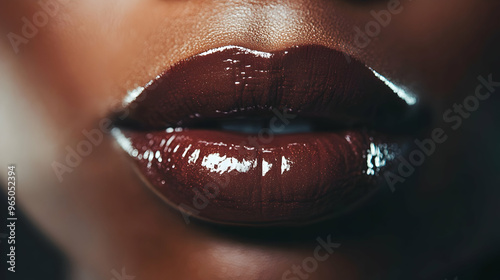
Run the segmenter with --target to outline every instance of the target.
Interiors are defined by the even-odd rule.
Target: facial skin
[[[500,2],[483,0],[402,1],[392,9],[390,22],[365,45],[356,40],[355,26],[362,30],[375,19],[371,11],[389,11],[388,1],[215,1],[170,1],[148,0],[108,1],[73,0],[63,4],[55,1],[58,9],[28,42],[13,46],[8,33],[23,34],[23,16],[32,21],[33,15],[43,9],[34,1],[2,1],[0,11],[2,75],[0,84],[2,92],[0,115],[2,167],[15,162],[22,187],[18,187],[18,203],[40,228],[65,252],[76,268],[88,271],[98,279],[112,279],[111,271],[125,267],[127,274],[143,279],[280,279],[287,270],[293,272],[286,279],[420,279],[428,277],[444,279],[459,268],[497,251],[500,244],[498,222],[498,169],[498,96],[482,101],[478,110],[463,118],[463,123],[455,132],[442,118],[442,114],[476,90],[478,74],[486,77],[493,72],[493,81],[500,80],[497,54],[500,23],[498,17]],[[147,189],[132,169],[132,165],[108,133],[71,172],[63,173],[61,183],[53,170],[53,161],[64,162],[69,147],[74,149],[85,137],[84,132],[93,130],[117,108],[127,91],[144,84],[180,60],[216,47],[236,45],[262,51],[272,51],[305,44],[322,45],[348,53],[395,82],[406,86],[431,105],[435,118],[433,127],[445,127],[448,137],[415,173],[382,201],[345,219],[307,228],[242,230],[193,222],[187,225],[180,214],[166,205]],[[314,257],[318,237],[327,240],[340,244],[311,274],[299,268],[305,258]]]

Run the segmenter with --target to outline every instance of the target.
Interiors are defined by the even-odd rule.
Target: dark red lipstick
[[[138,170],[149,186],[169,204],[197,218],[221,223],[240,224],[265,224],[274,223],[293,224],[312,221],[332,216],[349,208],[379,188],[383,182],[381,175],[404,149],[409,120],[416,100],[366,66],[340,52],[319,46],[303,46],[267,53],[234,46],[229,46],[208,51],[180,62],[145,86],[131,91],[125,100],[125,108],[129,114],[126,120],[119,122],[113,132],[119,143],[134,160]]]

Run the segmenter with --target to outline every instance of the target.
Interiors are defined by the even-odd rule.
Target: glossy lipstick
[[[320,46],[301,46],[273,52],[261,52],[235,46],[227,46],[196,55],[178,63],[143,87],[131,91],[124,101],[125,109],[130,114],[126,120],[118,123],[113,132],[122,148],[132,157],[139,172],[149,187],[169,204],[197,218],[220,223],[248,225],[271,224],[294,224],[313,221],[333,216],[351,207],[378,189],[382,183],[381,174],[390,167],[396,156],[404,152],[405,142],[415,99],[396,87],[372,70],[354,59],[346,60],[345,54]]]

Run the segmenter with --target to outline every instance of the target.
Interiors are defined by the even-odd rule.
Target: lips
[[[384,183],[382,173],[391,168],[397,156],[404,153],[409,134],[413,129],[412,116],[415,100],[366,66],[340,52],[319,46],[303,46],[267,53],[234,46],[229,46],[208,51],[180,62],[144,86],[131,91],[124,101],[128,118],[117,123],[113,133],[121,147],[129,154],[146,184],[170,205],[191,217],[218,223],[246,225],[275,224],[298,224],[332,217],[351,208],[381,188]]]

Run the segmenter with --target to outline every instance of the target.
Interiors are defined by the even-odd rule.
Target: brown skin
[[[488,48],[498,42],[500,2],[483,0],[401,1],[402,9],[368,46],[359,49],[354,41],[354,26],[362,27],[373,18],[369,11],[387,9],[387,1],[313,1],[299,0],[277,1],[138,1],[92,1],[74,0],[67,4],[26,44],[21,44],[17,56],[6,36],[1,36],[0,57],[8,66],[3,69],[0,125],[2,132],[0,165],[16,163],[19,177],[18,202],[34,221],[68,256],[75,266],[91,271],[99,279],[112,279],[111,270],[125,267],[128,274],[144,279],[281,279],[283,272],[312,254],[318,237],[332,236],[332,241],[343,244],[307,279],[407,279],[445,276],[459,266],[487,255],[500,240],[495,236],[489,208],[498,204],[487,191],[498,178],[487,170],[499,170],[494,154],[487,147],[495,147],[495,105],[500,99],[493,97],[446,142],[406,184],[398,185],[398,191],[373,207],[373,211],[357,213],[347,221],[334,222],[310,228],[248,231],[196,223],[186,225],[181,215],[167,206],[145,187],[132,169],[131,164],[109,135],[70,173],[65,173],[60,183],[50,165],[55,161],[64,162],[67,145],[74,148],[84,137],[81,131],[96,128],[121,101],[126,91],[144,84],[178,61],[212,48],[228,45],[238,45],[262,51],[270,51],[303,44],[318,44],[345,51],[391,79],[413,88],[421,98],[431,103],[437,115],[436,126],[442,126],[441,114],[453,104],[474,92],[477,75],[487,76],[492,70],[490,63],[499,57],[491,57]],[[0,29],[5,35],[11,32],[22,34],[22,17],[31,18],[40,8],[35,1],[3,1],[0,5]],[[464,174],[468,161],[474,161],[480,176]],[[478,192],[474,200],[468,193],[471,176]],[[468,215],[485,219],[471,225]],[[476,138],[479,123],[484,139]]]

